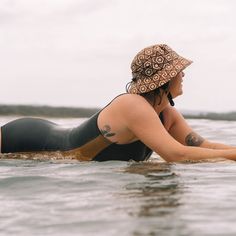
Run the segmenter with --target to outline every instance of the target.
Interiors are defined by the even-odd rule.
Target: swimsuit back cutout
[[[103,110],[108,106],[118,97],[125,94],[121,94],[116,97],[106,106],[101,110],[77,128],[73,129],[71,133],[74,137],[79,137],[82,138],[80,134],[86,133],[85,130],[87,130],[87,137],[82,137],[87,140],[84,145],[77,148],[68,152],[69,153],[73,153],[73,155],[78,155],[79,152],[82,157],[86,156],[91,160],[99,161],[116,160],[127,161],[131,160],[138,161],[143,161],[148,159],[151,155],[153,151],[146,146],[145,144],[140,141],[136,141],[128,144],[119,144],[113,143],[103,136],[100,131],[98,127],[97,122],[98,117],[102,110]],[[163,116],[161,112],[160,117],[163,124]],[[77,140],[74,138],[72,138],[72,140]],[[77,142],[74,144],[77,145]],[[93,135],[93,137],[90,136]]]

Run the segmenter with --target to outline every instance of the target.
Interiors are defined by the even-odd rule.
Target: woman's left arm
[[[214,149],[236,149],[236,147],[234,146],[227,145],[225,144],[213,142],[206,140],[204,140],[204,141],[200,147]]]
[[[164,119],[164,124],[167,128],[171,136],[184,145],[189,146],[196,146],[204,148],[215,149],[236,149],[236,147],[219,143],[212,142],[206,139],[205,139],[195,132],[194,131],[188,124],[180,112],[178,112],[175,108],[171,107],[166,108],[163,113]]]

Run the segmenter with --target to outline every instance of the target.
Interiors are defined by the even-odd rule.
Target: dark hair
[[[168,82],[164,84],[158,88],[149,92],[145,93],[138,94],[143,97],[149,101],[151,102],[153,107],[156,105],[156,98],[158,95],[159,99],[158,105],[160,105],[162,101],[163,96],[164,94],[168,94],[169,86],[169,82]]]

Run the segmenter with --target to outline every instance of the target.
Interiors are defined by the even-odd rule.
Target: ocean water
[[[40,160],[13,159],[9,156],[1,155],[0,164],[0,235],[70,235],[101,236],[108,235],[132,235],[136,236],[147,235],[174,236],[179,235],[183,236],[216,235],[236,235],[236,161],[226,161],[171,164],[167,164],[154,154],[150,161],[141,163],[114,161],[100,163],[96,162],[80,162],[73,160],[65,160],[49,159],[44,161]],[[236,122],[201,120],[189,120],[190,125],[201,135],[211,140],[236,145]],[[80,123],[82,119],[50,119],[66,126],[70,126]],[[1,125],[15,117],[0,117]]]

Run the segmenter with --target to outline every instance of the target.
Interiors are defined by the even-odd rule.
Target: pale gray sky
[[[235,25],[236,19],[236,2],[232,0],[200,0],[196,1],[184,0],[175,1],[171,0],[77,0],[0,0],[0,86],[1,90],[0,103],[15,104],[29,104],[86,107],[101,107],[107,104],[114,96],[125,91],[125,84],[131,80],[130,62],[138,51],[147,46],[158,43],[166,43],[182,55],[195,61],[186,71],[184,86],[184,95],[176,100],[177,107],[181,109],[196,110],[225,111],[236,110],[236,97],[235,93],[236,85],[236,29]]]

